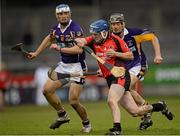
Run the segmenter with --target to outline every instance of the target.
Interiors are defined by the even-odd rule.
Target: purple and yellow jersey
[[[63,30],[60,29],[60,24],[58,24],[52,29],[55,31],[56,43],[62,47],[60,48],[67,47],[65,48],[70,48],[74,46],[72,43],[67,43],[67,41],[71,41],[71,39],[73,39],[77,37],[81,37],[83,36],[83,32],[81,27],[73,21],[71,19],[70,21],[66,28]],[[85,52],[81,53],[83,54],[73,54],[61,53],[61,59],[63,63],[72,63],[83,62],[85,59]],[[65,43],[66,41],[66,45]]]
[[[141,47],[141,42],[146,41],[150,38],[149,34],[153,34],[148,31],[150,30],[143,30],[135,28],[131,29],[129,28],[125,28],[124,31],[124,35],[123,40],[125,41],[132,52],[134,56],[134,59],[131,61],[126,61],[125,64],[126,68],[129,69],[135,66],[140,65],[146,65],[147,61],[146,63],[146,57]]]
[[[134,36],[135,42],[136,40],[136,45],[139,53],[141,57],[141,66],[146,67],[147,63],[146,57],[143,51],[142,52],[141,43],[147,41],[145,42],[150,41],[152,41],[153,40],[155,36],[154,33],[146,29],[146,31],[145,29],[141,35],[138,35]]]
[[[154,37],[154,34],[148,31],[148,32],[145,32],[140,35],[135,35],[134,38],[136,42],[136,45],[138,49],[139,54],[141,54],[141,49],[140,49],[141,48],[141,42],[144,42],[144,41],[152,41]],[[149,32],[149,33],[148,32]]]

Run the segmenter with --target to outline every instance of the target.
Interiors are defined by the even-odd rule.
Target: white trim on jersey
[[[122,38],[123,40],[125,36],[126,35],[129,33],[127,29],[125,28],[124,27],[124,32]]]
[[[72,20],[71,18],[67,26],[63,29],[61,29],[61,24],[59,22],[58,27],[63,34],[70,25],[72,21]]]

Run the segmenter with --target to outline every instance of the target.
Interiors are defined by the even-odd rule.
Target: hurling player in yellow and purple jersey
[[[66,4],[61,4],[56,7],[55,11],[57,22],[58,22],[56,26],[52,29],[50,34],[46,36],[35,52],[31,52],[28,59],[32,59],[36,57],[45,49],[50,46],[50,48],[56,51],[58,51],[60,56],[61,60],[58,64],[58,65],[55,69],[56,72],[67,73],[77,73],[82,74],[84,70],[85,72],[87,69],[84,59],[85,61],[85,54],[83,50],[77,46],[75,46],[71,43],[66,43],[75,37],[79,37],[83,36],[83,32],[80,26],[71,19],[71,12],[70,7]],[[70,83],[69,90],[69,102],[74,109],[80,117],[83,126],[82,131],[82,132],[89,133],[92,129],[91,124],[87,116],[86,110],[79,100],[80,93],[83,89],[84,79],[79,77],[70,77],[72,78],[61,79],[57,81],[54,81],[50,79],[48,79],[44,87],[43,93],[49,103],[56,111],[58,115],[58,117],[55,121],[55,122],[50,125],[50,129],[54,129],[58,128],[63,124],[70,121],[70,118],[68,114],[62,104],[60,99],[55,92],[59,88],[63,87],[65,84]]]
[[[135,58],[131,61],[126,61],[125,64],[126,68],[129,70],[131,77],[131,82],[130,91],[135,101],[138,105],[143,105],[147,103],[142,97],[142,96],[137,93],[136,89],[136,85],[138,82],[143,80],[145,73],[147,69],[147,64],[146,57],[141,47],[141,43],[147,41],[151,41],[154,48],[155,55],[154,60],[154,64],[158,64],[162,63],[163,59],[161,55],[160,46],[157,38],[154,33],[146,29],[147,30],[143,30],[136,28],[126,28],[125,26],[124,15],[120,13],[115,13],[111,15],[109,20],[112,33],[115,35],[117,35],[125,41],[132,52]],[[151,113],[147,113],[149,114],[144,115],[143,120],[140,125],[139,129],[142,130],[152,126],[153,123],[151,117]],[[167,109],[162,112],[169,120],[173,120],[173,116],[172,113],[167,110],[169,109]]]

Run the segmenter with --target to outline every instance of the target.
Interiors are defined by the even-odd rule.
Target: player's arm
[[[28,54],[31,54],[27,57],[31,59],[32,59],[36,57],[45,49],[51,44],[51,39],[50,35],[47,35],[43,40],[36,50],[35,52],[31,52]]]
[[[74,46],[70,48],[63,48],[62,47],[61,52],[71,54],[79,54],[83,53],[83,48],[82,50],[81,46],[77,46],[76,44],[78,44],[74,42],[74,44],[73,42]],[[71,38],[72,37],[77,38],[81,38],[83,36],[83,32],[82,28],[78,25],[75,27],[77,27],[75,31],[75,37],[74,36],[70,31]]]
[[[93,37],[92,36],[88,36],[84,38],[76,38],[75,40],[78,46],[82,47],[89,44],[93,41]]]
[[[66,47],[62,48],[56,43],[52,43],[54,44],[51,44],[50,48],[53,49],[54,49],[59,52],[63,53],[72,54],[81,54],[83,51],[83,49],[79,46],[76,45],[78,43],[72,43],[76,46],[74,46],[70,48],[68,47],[69,48]],[[64,43],[67,44],[69,43]]]
[[[51,39],[49,34],[48,36],[46,36],[39,46],[36,51],[35,51],[37,55],[39,54],[51,44]]]
[[[70,48],[62,48],[61,47],[60,52],[70,54],[81,54],[83,51],[83,49],[77,46],[74,46]]]
[[[163,58],[161,57],[161,53],[159,41],[157,37],[152,33],[146,33],[148,34],[144,34],[138,35],[134,37],[137,44],[137,48],[139,49],[140,47],[140,43],[143,42],[147,41],[151,41],[154,49],[155,55],[154,59],[154,63],[158,64],[162,63]]]
[[[161,55],[161,53],[159,41],[157,37],[155,35],[152,41],[152,42],[154,49],[155,55],[154,62],[155,64],[159,64],[162,63],[163,59]]]
[[[134,58],[133,54],[128,47],[126,43],[122,40],[119,40],[118,38],[119,44],[120,42],[121,50],[123,52],[115,51],[112,49],[108,50],[106,54],[107,56],[112,57],[114,56],[120,58],[124,60],[133,60]],[[119,46],[118,44],[117,46]]]
[[[128,52],[115,52],[115,56],[124,60],[133,60],[134,58],[134,57],[131,51],[126,51]]]
[[[93,40],[91,36],[87,37],[83,38],[81,37],[75,39],[75,43],[73,44],[76,45],[70,48],[59,48],[61,47],[56,44],[52,44],[50,48],[52,48],[60,52],[72,54],[79,54],[83,52],[83,50],[84,49],[80,48],[86,45]]]

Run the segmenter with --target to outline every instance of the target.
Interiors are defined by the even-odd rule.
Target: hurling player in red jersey
[[[167,108],[166,104],[163,102],[156,103],[151,105],[147,105],[137,106],[137,105],[134,100],[129,91],[130,80],[130,76],[128,71],[126,71],[124,76],[118,78],[114,77],[110,71],[100,63],[99,62],[99,66],[101,70],[102,74],[102,75],[106,80],[109,87],[109,91],[107,101],[112,113],[113,121],[113,128],[109,129],[109,131],[106,135],[119,135],[121,132],[121,121],[120,109],[118,103],[120,102],[121,105],[133,116],[141,116],[148,112],[152,112],[157,111],[155,112],[166,110]],[[91,36],[89,36],[85,38],[79,38],[75,39],[78,45],[80,46],[84,46],[86,45],[92,48],[96,55],[103,59],[106,62],[111,64],[115,66],[119,66],[123,67],[125,61],[134,59],[133,58],[133,54],[129,49],[124,41],[118,37],[109,33],[109,27],[107,21],[103,20],[97,20],[90,25],[90,30]]]
[[[121,38],[125,41],[132,52],[134,57],[133,61],[128,61],[124,62],[127,63],[125,65],[131,76],[131,80],[130,91],[135,101],[138,105],[142,105],[147,104],[146,100],[140,95],[139,95],[136,90],[137,83],[144,81],[144,77],[148,67],[146,56],[143,50],[142,51],[141,43],[149,41],[152,43],[154,51],[154,63],[157,64],[161,64],[163,60],[161,53],[161,51],[159,41],[156,35],[151,31],[147,29],[141,30],[143,29],[135,28],[129,28],[125,27],[125,22],[124,15],[120,13],[114,13],[110,16],[109,20],[110,26],[113,34],[120,37]],[[139,129],[142,130],[146,129],[151,126],[152,126],[153,122],[151,118],[151,112],[146,114],[145,114],[140,124]],[[166,115],[168,119],[172,119],[173,117],[171,112],[167,110]]]

